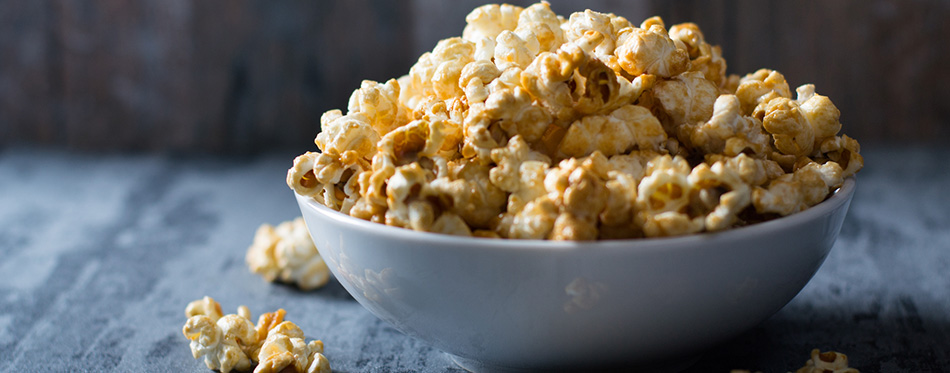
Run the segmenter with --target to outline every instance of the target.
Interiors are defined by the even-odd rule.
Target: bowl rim
[[[558,241],[535,239],[500,239],[456,236],[452,235],[419,231],[377,223],[357,218],[329,208],[321,204],[311,197],[294,193],[301,207],[306,206],[320,214],[341,224],[396,240],[411,241],[433,245],[457,247],[470,246],[479,246],[479,249],[516,250],[570,251],[581,249],[585,251],[621,249],[626,251],[635,250],[648,250],[673,246],[708,245],[715,241],[731,241],[754,235],[767,234],[810,221],[832,212],[850,201],[856,188],[855,176],[846,177],[840,187],[832,191],[830,196],[818,204],[796,213],[767,221],[717,232],[706,232],[679,236],[587,241]]]

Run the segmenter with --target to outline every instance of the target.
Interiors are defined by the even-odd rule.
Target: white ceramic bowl
[[[461,365],[478,370],[494,368],[570,368],[620,364],[641,364],[693,355],[748,330],[782,308],[804,287],[825,259],[837,237],[856,187],[851,177],[829,199],[805,211],[771,221],[717,233],[670,238],[585,242],[561,242],[467,238],[411,231],[360,220],[329,209],[297,194],[298,203],[317,247],[338,280],[357,301],[374,314],[401,331],[454,355]]]

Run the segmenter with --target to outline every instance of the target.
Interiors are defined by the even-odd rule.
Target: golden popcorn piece
[[[224,316],[216,321],[205,315],[191,316],[183,328],[183,333],[190,341],[190,347],[195,360],[203,357],[206,365],[209,369],[216,370],[225,373],[232,371],[245,372],[249,371],[252,365],[252,360],[242,348],[243,342],[256,340],[256,335],[253,324],[245,318],[233,314]]]
[[[864,167],[858,142],[840,133],[840,112],[828,97],[817,94],[812,84],[799,85],[794,99],[783,74],[765,68],[743,76],[726,74],[721,48],[710,43],[697,25],[685,22],[666,29],[662,19],[653,16],[636,27],[623,17],[589,10],[560,18],[545,1],[524,8],[510,5],[485,5],[470,12],[461,37],[446,38],[420,57],[406,75],[382,83],[366,81],[351,95],[346,114],[332,109],[321,117],[322,132],[313,140],[321,151],[300,154],[287,174],[287,184],[298,193],[355,218],[417,230],[467,236],[546,239],[602,239],[664,236],[721,230],[793,213],[823,201],[831,190]]]
[[[749,153],[760,156],[766,156],[771,150],[771,137],[764,132],[761,122],[752,117],[742,115],[740,109],[740,100],[734,95],[720,95],[715,101],[710,119],[704,123],[684,126],[682,136],[690,146],[708,154],[721,154],[729,156],[736,156],[743,153]]]
[[[518,27],[519,18],[523,8],[507,4],[490,4],[476,8],[466,16],[466,25],[462,34],[463,39],[474,42],[484,38],[494,40],[502,31],[511,31]]]
[[[690,61],[684,44],[678,40],[671,39],[660,17],[653,17],[643,22],[640,27],[629,27],[619,30],[615,53],[619,64],[626,73],[635,76],[643,74],[651,74],[666,78],[672,77],[688,70]]]
[[[294,323],[283,320],[285,312],[282,308],[275,312],[262,314],[256,325],[250,321],[251,314],[246,306],[239,306],[238,313],[216,317],[220,312],[220,305],[208,296],[190,303],[186,309],[187,321],[183,328],[183,333],[190,341],[190,348],[195,359],[203,358],[207,368],[225,373],[233,371],[240,372],[249,372],[254,368],[253,372],[330,372],[329,362],[323,354],[323,343],[318,340],[305,343],[303,333]]]
[[[627,153],[633,149],[658,151],[662,150],[667,138],[666,133],[658,119],[651,114],[649,110],[637,105],[627,105],[616,110],[607,115],[593,115],[584,117],[570,125],[565,136],[559,145],[559,152],[567,157],[586,157],[595,151],[599,151],[606,156],[610,156]]]
[[[717,162],[710,166],[704,163],[698,165],[691,172],[688,179],[692,187],[691,194],[691,208],[698,209],[700,215],[705,215],[704,228],[708,231],[718,231],[731,227],[738,219],[737,215],[751,203],[751,187],[741,178],[740,174],[723,162]]]
[[[490,93],[488,86],[492,81],[501,75],[501,71],[489,60],[476,59],[476,60],[466,64],[461,73],[459,79],[459,84],[462,88],[469,105],[485,101]]]
[[[760,213],[775,213],[783,216],[801,211],[824,200],[832,188],[839,187],[843,182],[841,166],[834,162],[830,162],[820,165],[814,162],[809,162],[808,164],[796,170],[792,173],[785,174],[771,181],[767,187],[756,187],[753,191],[752,198],[756,211]]]
[[[537,40],[539,52],[551,52],[557,49],[564,41],[564,37],[560,18],[550,9],[550,5],[546,2],[540,2],[523,9],[518,18],[518,24],[513,32],[523,39],[527,39],[529,35]]]
[[[819,148],[821,153],[834,162],[838,163],[843,168],[842,177],[848,177],[853,175],[863,167],[863,157],[859,154],[860,150],[860,146],[858,142],[846,135],[839,136],[841,137],[836,136],[829,138],[822,142]]]
[[[489,227],[492,219],[501,214],[505,206],[507,199],[506,193],[491,182],[490,172],[491,167],[487,164],[472,160],[460,159],[448,163],[445,175],[441,175],[430,183],[429,188],[438,198],[443,209],[458,215],[473,229],[483,229]]]
[[[766,69],[760,69],[755,72],[747,75],[741,78],[734,94],[739,98],[743,115],[752,115],[754,110],[761,104],[765,103],[774,98],[779,97],[791,99],[790,89],[783,75],[777,71]]]
[[[820,352],[820,349],[812,349],[810,359],[806,361],[805,365],[797,370],[796,373],[860,373],[857,369],[848,367],[848,359],[845,354],[834,351]]]
[[[268,282],[279,280],[285,283],[294,284],[303,290],[312,290],[322,287],[328,282],[330,275],[329,269],[313,242],[303,219],[299,217],[293,220],[280,223],[276,228],[268,224],[263,224],[258,228],[253,241],[246,254],[246,262],[252,272],[261,276]]]
[[[553,229],[548,238],[554,240],[593,240],[597,238],[598,232],[597,224],[599,216],[606,206],[608,193],[605,182],[608,160],[602,153],[596,151],[588,157],[579,159],[575,158],[565,159],[547,173],[544,183],[547,193],[546,198],[550,199],[558,209],[558,217],[555,219]]]
[[[683,43],[688,53],[690,60],[690,66],[689,71],[694,71],[701,72],[707,80],[720,87],[727,83],[726,68],[726,62],[722,56],[721,47],[717,46],[713,46],[706,42],[704,35],[697,25],[693,23],[682,23],[670,27],[669,34],[672,39]]]
[[[306,343],[304,339],[304,334],[293,322],[285,321],[270,329],[267,336],[262,345],[258,356],[259,362],[253,373],[279,373],[287,372],[310,373],[329,373],[331,369],[328,359],[323,355],[323,341],[316,340]]]
[[[222,317],[223,315],[220,304],[210,297],[206,296],[201,299],[189,303],[186,307],[185,313],[188,318],[194,316],[203,315],[209,317],[212,321],[216,321]]]
[[[406,117],[405,109],[399,105],[400,85],[395,79],[391,79],[385,83],[378,83],[373,81],[365,80],[361,83],[361,87],[353,92],[348,103],[348,114],[360,114],[367,118],[370,125],[376,132],[381,137],[393,129],[405,123]]]
[[[638,218],[642,222],[644,234],[649,237],[679,235],[700,232],[704,227],[704,216],[689,216],[686,211],[690,201],[690,194],[692,187],[688,179],[691,169],[684,158],[665,155],[651,160],[648,165],[647,173],[638,186],[637,206],[639,211]]]
[[[718,96],[718,88],[711,82],[705,79],[700,72],[687,72],[677,75],[671,79],[658,82],[654,88],[654,93],[661,109],[670,119],[671,128],[686,124],[692,124],[709,120],[714,110],[714,104]]]

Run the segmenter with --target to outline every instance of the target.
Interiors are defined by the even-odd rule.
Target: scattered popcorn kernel
[[[246,255],[246,261],[252,272],[262,276],[265,280],[271,282],[278,280],[287,283],[295,284],[303,290],[312,290],[323,286],[328,282],[330,275],[329,268],[317,250],[302,218],[298,217],[294,220],[281,223],[276,228],[268,224],[261,225],[256,232],[253,243],[249,248]]]
[[[526,7],[493,4],[480,6],[469,13],[461,36],[443,39],[430,51],[422,54],[406,75],[383,82],[363,81],[350,97],[346,113],[330,109],[321,118],[321,130],[314,141],[320,152],[304,152],[287,172],[287,185],[297,193],[353,217],[413,230],[465,236],[571,240],[614,239],[679,235],[724,230],[798,212],[819,203],[864,166],[858,142],[841,133],[840,110],[810,84],[799,85],[794,98],[784,75],[766,67],[745,75],[728,73],[723,53],[695,23],[681,23],[668,28],[660,17],[648,18],[637,26],[621,16],[589,10],[559,17],[544,1]],[[247,257],[269,278],[280,277],[274,246]],[[304,261],[301,249],[288,251],[286,262]],[[274,242],[275,229],[260,240]]]
[[[848,359],[846,355],[835,351],[821,352],[817,349],[811,350],[811,358],[807,360],[804,366],[795,371],[798,373],[859,373],[858,369],[848,368]]]
[[[275,326],[268,334],[260,349],[259,362],[253,373],[272,373],[287,372],[310,373],[327,373],[331,371],[329,362],[323,354],[323,341],[315,340],[305,344],[303,332],[293,322],[285,321]]]
[[[309,373],[330,372],[330,365],[323,353],[323,344],[319,339],[305,344],[303,332],[294,323],[283,320],[285,312],[282,308],[275,312],[262,314],[256,325],[250,321],[251,314],[247,307],[239,306],[237,314],[228,314],[214,319],[214,315],[220,315],[220,305],[211,298],[206,296],[201,300],[191,302],[186,309],[187,321],[183,328],[183,333],[190,341],[190,348],[195,359],[203,358],[208,368],[222,372],[255,372],[304,372]]]

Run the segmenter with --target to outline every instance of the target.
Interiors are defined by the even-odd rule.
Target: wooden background
[[[89,151],[148,151],[245,153],[277,149],[299,151],[312,148],[322,111],[345,107],[350,92],[364,79],[383,80],[406,73],[419,54],[431,49],[439,39],[460,35],[466,13],[483,2],[423,0],[333,0],[309,1],[239,0],[0,0],[0,147],[28,144]],[[621,14],[636,23],[653,14],[660,15],[670,24],[688,21],[699,23],[710,42],[722,45],[730,73],[747,73],[763,66],[783,71],[792,86],[812,82],[842,110],[843,131],[865,143],[936,144],[950,139],[950,0],[881,0],[781,1],[738,0],[694,1],[551,1],[554,11],[562,15],[587,8]]]

